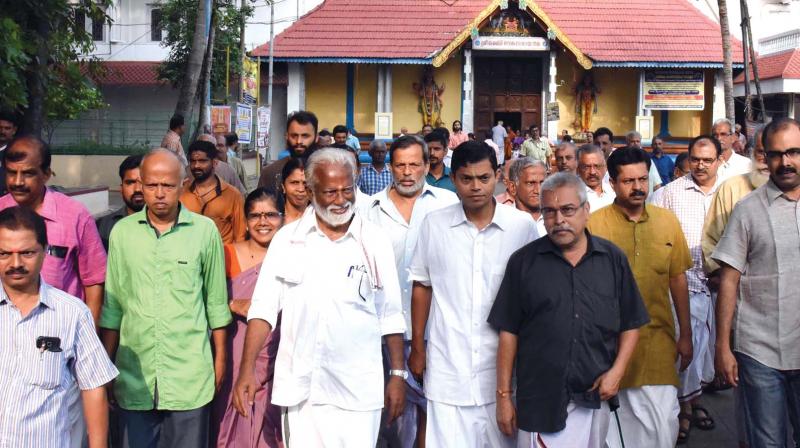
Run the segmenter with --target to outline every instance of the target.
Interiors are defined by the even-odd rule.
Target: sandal
[[[692,405],[692,422],[698,429],[706,431],[711,430],[715,428],[715,421],[710,415],[707,409],[702,406],[698,405]],[[703,413],[704,415],[699,414]]]
[[[682,413],[682,412],[678,414],[679,422],[679,429],[677,441],[677,445],[687,444],[691,430],[693,418],[692,414]],[[684,429],[681,424],[681,422],[689,422],[688,426]]]

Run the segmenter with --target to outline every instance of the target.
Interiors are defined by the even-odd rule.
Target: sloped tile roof
[[[774,54],[758,57],[757,62],[760,80],[764,80],[777,78],[790,79],[800,79],[800,49],[795,49]],[[736,83],[744,83],[744,73],[742,73],[733,81]],[[753,80],[753,70],[749,68],[750,79]]]
[[[490,0],[326,0],[276,37],[275,58],[313,58],[430,59],[467,29],[472,20],[494,2]],[[685,0],[529,0],[529,6],[540,8],[579,50],[596,62],[618,63],[630,62],[722,63],[720,30],[718,25]],[[741,44],[733,38],[733,62],[741,62]],[[269,46],[268,42],[252,51],[253,56],[267,56]]]
[[[95,81],[102,85],[148,86],[160,85],[164,82],[157,78],[157,68],[160,62],[154,61],[104,61],[100,63],[105,71]]]

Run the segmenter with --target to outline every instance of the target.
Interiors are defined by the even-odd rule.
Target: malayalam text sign
[[[253,113],[251,105],[237,103],[237,115],[235,131],[241,144],[250,144],[252,140]]]
[[[703,110],[705,106],[704,83],[704,73],[700,70],[646,70],[643,88],[643,108],[650,110]]]
[[[483,36],[483,35],[473,40],[472,47],[475,50],[499,50],[522,51],[545,51],[549,50],[549,43],[546,38],[536,37],[497,36]]]

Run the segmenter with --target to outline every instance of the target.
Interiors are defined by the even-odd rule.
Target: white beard
[[[312,205],[319,219],[320,219],[332,227],[337,227],[348,223],[354,215],[354,204],[348,201],[346,204],[347,210],[344,214],[337,214],[332,211],[341,207],[332,204],[325,209],[321,207],[312,199]]]
[[[426,181],[425,177],[423,175],[412,187],[406,187],[402,185],[397,182],[394,183],[394,186],[398,193],[403,196],[410,197],[414,195],[418,192],[423,188]]]

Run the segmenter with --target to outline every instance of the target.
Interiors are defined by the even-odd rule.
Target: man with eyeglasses
[[[748,174],[751,169],[751,160],[733,151],[733,144],[739,139],[734,132],[734,128],[732,122],[726,118],[722,118],[715,121],[712,127],[711,132],[712,136],[719,141],[722,147],[722,153],[718,173],[720,182],[737,175]]]
[[[585,187],[578,177],[570,173],[555,173],[542,184],[542,208],[547,236],[526,245],[511,256],[488,320],[500,332],[497,353],[497,423],[504,434],[518,434],[520,447],[546,446],[559,447],[569,446],[599,448],[604,446],[610,423],[609,403],[616,394],[637,343],[640,327],[648,322],[648,316],[625,254],[607,240],[592,235],[585,229],[590,213]],[[516,390],[511,379],[516,371]]]
[[[685,271],[692,267],[692,260],[680,224],[674,214],[667,210],[646,203],[650,157],[639,147],[623,147],[613,152],[608,159],[610,180],[616,194],[615,203],[591,215],[588,227],[592,234],[609,240],[623,250],[631,267],[650,317],[650,322],[641,328],[639,342],[620,385],[618,417],[621,429],[614,427],[609,431],[608,442],[610,448],[625,446],[664,448],[674,448],[678,433],[678,409],[677,388],[679,380],[675,365],[676,359],[680,359],[680,370],[685,370],[692,359],[692,340],[688,290]],[[672,302],[677,317],[679,333],[676,338]]]
[[[311,204],[300,219],[283,227],[272,240],[253,293],[239,376],[234,387],[233,405],[244,418],[254,418],[253,397],[261,387],[256,380],[255,363],[269,334],[277,326],[280,312],[280,343],[275,363],[272,403],[283,407],[283,441],[287,447],[374,447],[378,438],[382,408],[386,406],[389,424],[400,415],[405,405],[405,380],[408,375],[403,362],[403,334],[406,330],[396,265],[390,240],[379,227],[355,212],[357,168],[350,151],[334,148],[322,148],[310,156],[305,167],[305,179],[312,196]],[[386,344],[390,362],[389,379],[384,381],[381,342]]]
[[[768,182],[755,190],[738,203],[712,256],[722,267],[717,309],[716,363],[719,372],[730,383],[741,388],[744,397],[747,441],[750,447],[795,445],[787,440],[787,414],[795,434],[800,426],[800,377],[796,374],[800,368],[799,335],[797,323],[800,319],[800,309],[796,305],[800,283],[800,245],[798,201],[800,196],[800,123],[795,119],[784,118],[774,120],[764,129],[762,137],[770,174]]]
[[[411,351],[408,363],[411,373],[420,381],[424,378],[427,413],[426,446],[462,448],[481,444],[497,448],[516,447],[516,433],[501,433],[495,424],[496,402],[500,399],[495,374],[498,334],[486,321],[502,279],[508,257],[522,246],[538,237],[535,224],[530,217],[512,207],[498,204],[493,195],[499,173],[495,151],[485,142],[468,141],[460,145],[453,155],[451,175],[461,202],[430,213],[423,223],[409,271],[413,285],[411,311],[412,330]]]
[[[689,154],[690,174],[676,179],[663,188],[664,192],[654,204],[670,210],[677,216],[689,247],[694,264],[686,273],[688,285],[694,353],[693,360],[687,369],[680,373],[681,384],[678,395],[681,406],[681,413],[679,417],[679,441],[687,438],[692,426],[702,430],[712,430],[716,425],[708,411],[699,402],[703,384],[711,382],[714,377],[713,352],[710,348],[713,344],[714,328],[714,309],[706,275],[703,269],[703,259],[701,243],[704,225],[718,182],[717,170],[720,164],[722,149],[720,142],[714,136],[702,135],[691,140],[689,144]]]
[[[578,160],[577,153],[577,149],[574,143],[565,141],[558,145],[555,150],[555,155],[556,165],[558,172],[569,172],[577,175]]]
[[[208,445],[210,404],[224,377],[227,355],[226,327],[231,321],[226,285],[223,248],[219,232],[211,220],[190,211],[179,202],[183,187],[184,165],[176,154],[166,149],[153,149],[143,158],[140,171],[146,208],[119,221],[111,232],[106,295],[100,322],[103,343],[120,372],[110,391],[119,409],[119,433],[125,447],[196,447]]]
[[[590,212],[592,213],[614,202],[615,193],[611,185],[604,180],[607,172],[606,161],[603,152],[600,147],[593,144],[584,144],[578,150],[578,174],[583,181],[585,185]]]

